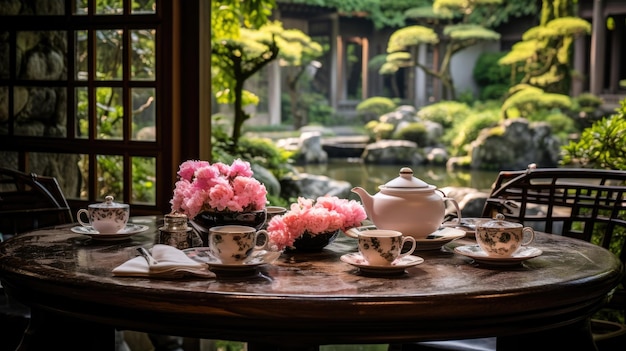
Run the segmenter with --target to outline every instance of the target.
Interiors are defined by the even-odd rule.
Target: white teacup
[[[208,244],[210,253],[224,264],[242,264],[251,254],[255,250],[261,250],[266,248],[269,242],[269,235],[267,231],[263,230],[258,231],[253,227],[237,225],[227,225],[223,226],[217,226],[209,228]],[[266,236],[259,241],[257,241],[261,236]],[[257,242],[263,242],[263,244],[257,245]]]
[[[389,266],[397,259],[412,254],[416,247],[415,237],[407,236],[403,236],[401,232],[392,230],[376,229],[359,232],[358,238],[358,247],[361,254],[368,264],[375,266]],[[406,242],[410,242],[412,245],[409,251],[401,252],[403,247]]]
[[[487,255],[495,257],[511,257],[518,251],[520,247],[528,245],[534,240],[535,234],[533,229],[529,227],[525,227],[521,224],[505,221],[503,214],[497,214],[495,220],[484,222],[477,225],[475,237],[478,244]]]
[[[125,228],[129,218],[129,205],[127,204],[115,203],[112,196],[105,196],[105,202],[101,203],[88,205],[88,209],[80,209],[77,213],[77,219],[80,224],[84,226],[90,226],[92,227],[101,234],[114,234]],[[89,221],[84,222],[81,217],[82,213],[86,215]]]

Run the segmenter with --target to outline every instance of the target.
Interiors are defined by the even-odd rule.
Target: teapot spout
[[[366,213],[371,220],[371,213],[373,206],[373,196],[369,194],[366,190],[360,187],[355,187],[351,189],[352,192],[357,194],[360,198]]]

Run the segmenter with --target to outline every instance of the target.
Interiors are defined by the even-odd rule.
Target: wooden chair
[[[69,206],[60,188],[56,178],[25,173],[0,167],[0,241],[6,240],[13,236],[36,229],[51,226],[73,223],[73,217]],[[0,284],[0,320],[3,336],[0,341],[0,351],[7,350],[14,350],[20,342],[22,333],[26,328],[30,319],[30,309],[22,304],[7,297]]]
[[[5,239],[17,234],[49,226],[73,223],[73,218],[71,210],[55,177],[37,175],[33,173],[29,174],[18,171],[0,167],[0,239]]]
[[[560,168],[538,169],[532,165],[526,170],[500,172],[485,203],[482,216],[492,218],[498,213],[502,213],[506,220],[517,222],[539,231],[576,238],[599,245],[615,253],[623,263],[626,262],[626,171],[570,168]],[[626,325],[597,318],[593,318],[591,323],[594,339],[600,350],[612,350],[621,349],[626,341]],[[431,342],[402,345],[401,350],[494,350],[497,343],[495,338],[477,339]],[[608,299],[604,312],[624,318],[626,314],[626,275],[620,285]]]
[[[626,171],[597,169],[561,168],[535,169],[532,165],[525,171],[504,171],[499,173],[489,197],[487,198],[483,212],[483,217],[492,217],[497,213],[502,213],[507,220],[518,222],[540,231],[572,237],[599,245],[615,253],[623,263],[626,262]],[[619,336],[626,339],[626,325],[593,319],[592,328],[597,343],[610,343],[611,339]],[[622,283],[610,298],[606,306],[606,310],[612,310],[623,319],[626,314],[626,277]]]

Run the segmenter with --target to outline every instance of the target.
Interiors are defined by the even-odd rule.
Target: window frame
[[[28,81],[29,85],[62,86],[67,89],[67,126],[65,138],[14,135],[11,126],[8,134],[0,137],[0,152],[17,152],[17,168],[22,171],[38,171],[28,169],[28,158],[30,153],[89,154],[89,179],[87,199],[68,198],[68,202],[74,211],[91,203],[103,201],[96,194],[96,155],[121,155],[123,159],[123,198],[127,203],[131,198],[131,157],[156,157],[156,196],[154,205],[131,203],[131,215],[151,215],[169,213],[170,201],[178,166],[183,159],[209,159],[208,153],[201,151],[200,140],[210,149],[210,117],[208,126],[200,117],[201,104],[210,111],[210,98],[202,98],[204,91],[200,70],[210,72],[210,58],[203,59],[199,54],[207,49],[201,47],[200,18],[208,14],[198,10],[204,7],[201,0],[179,2],[174,0],[158,0],[156,14],[142,14],[130,15],[130,1],[125,1],[125,11],[123,15],[95,15],[92,11],[85,15],[72,15],[72,0],[67,0],[65,4],[65,14],[58,16],[0,16],[0,31],[9,31],[13,47],[16,33],[20,31],[47,30],[66,31],[68,48],[67,67],[67,80],[49,81]],[[156,60],[154,88],[157,99],[156,120],[156,140],[152,142],[130,140],[130,117],[125,115],[124,140],[98,140],[93,137],[95,126],[90,126],[89,139],[75,138],[75,109],[74,96],[76,87],[83,86],[85,82],[76,80],[74,62],[74,34],[76,30],[99,29],[123,29],[127,31],[147,27],[156,29]],[[0,85],[9,87],[9,112],[13,109],[13,87],[21,85],[22,81],[15,78],[15,46],[10,51],[10,78],[0,80]],[[90,119],[94,120],[94,98],[90,97]],[[119,83],[127,89],[137,86],[135,81],[130,85],[122,79]],[[90,81],[86,85],[93,89],[104,81]],[[128,94],[124,99],[125,110],[131,103]],[[125,48],[130,48],[130,42],[126,33]],[[63,174],[41,174],[54,176],[62,180]],[[130,60],[130,53],[125,49],[125,60]],[[9,116],[9,126],[14,118]],[[195,65],[199,70],[189,69]],[[93,57],[89,64],[93,65]]]

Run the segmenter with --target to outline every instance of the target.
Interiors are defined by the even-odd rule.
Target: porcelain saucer
[[[108,241],[115,241],[124,240],[128,238],[133,235],[140,233],[148,229],[149,227],[145,225],[141,225],[129,223],[123,229],[116,233],[108,233],[106,234],[100,233],[91,226],[76,226],[71,228],[71,231],[75,233],[82,234],[90,236],[93,240]]]
[[[466,233],[460,229],[449,227],[440,228],[423,239],[416,239],[416,247],[415,251],[436,250],[440,249],[444,245],[454,240],[464,237]],[[363,231],[376,229],[376,226],[372,225],[367,225],[349,229],[344,233],[348,236],[354,238],[358,238],[358,234]]]
[[[462,218],[459,224],[453,227],[465,231],[467,237],[475,237],[476,226],[483,222],[485,222],[491,220],[490,218],[464,218],[466,217]],[[447,222],[443,224],[446,225],[449,223],[453,223],[451,222]]]
[[[416,239],[416,243],[417,245],[415,251],[436,250],[440,249],[444,245],[454,240],[459,239],[465,237],[466,232],[460,229],[448,227],[444,227],[439,229],[435,232],[429,235],[424,239]]]
[[[208,264],[211,271],[237,272],[253,270],[261,265],[273,263],[281,254],[283,252],[275,251],[259,250],[255,251],[243,262],[235,264],[225,264],[211,254],[208,247],[196,247],[183,250],[187,255],[189,257],[196,261]]]
[[[340,259],[344,262],[356,267],[361,271],[365,273],[384,274],[390,275],[391,274],[403,274],[405,269],[423,263],[424,259],[418,256],[408,255],[395,260],[390,266],[374,266],[369,264],[359,252],[341,255]]]
[[[522,246],[512,257],[497,257],[489,256],[481,249],[479,245],[465,245],[454,248],[454,251],[459,254],[469,257],[481,264],[502,266],[513,265],[517,265],[524,261],[538,256],[542,254],[541,250],[537,248],[528,246]]]

